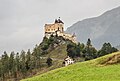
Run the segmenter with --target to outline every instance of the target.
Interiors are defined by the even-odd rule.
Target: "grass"
[[[61,45],[57,47],[52,51],[48,54],[47,55],[46,57],[49,57],[59,59],[63,59],[67,56],[66,47],[68,45],[64,44],[62,45]]]
[[[99,58],[92,60],[84,62],[78,63],[64,67],[54,70],[48,72],[34,77],[22,80],[20,81],[120,81],[120,64],[118,63],[119,64],[106,65],[102,65],[100,64],[107,60],[108,58],[113,56],[116,55],[120,55],[120,52],[115,52],[117,53],[113,53]]]
[[[62,44],[64,45],[61,45],[57,47],[53,50],[47,54],[46,54],[41,57],[46,57],[46,58],[41,59],[41,67],[42,65],[41,69],[38,69],[36,73],[33,75],[31,76],[35,76],[40,75],[49,71],[53,70],[57,68],[63,67],[63,64],[62,64],[64,60],[64,59],[67,55],[66,48],[66,44]],[[53,59],[52,64],[51,68],[50,66],[49,68],[47,64],[46,63],[47,57],[48,57],[52,58]],[[29,76],[28,75],[28,77],[29,77]]]

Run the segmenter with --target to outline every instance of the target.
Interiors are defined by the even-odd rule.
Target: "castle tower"
[[[75,43],[77,43],[76,39],[76,35],[74,33],[73,35],[65,33],[64,30],[64,24],[62,20],[61,20],[59,16],[59,19],[55,19],[55,22],[52,24],[45,24],[45,28],[44,26],[45,30],[45,37],[49,38],[52,34],[54,37],[56,35],[61,36],[66,39],[68,39]]]
[[[62,20],[60,20],[60,17],[59,19],[55,19],[55,22],[52,24],[45,24],[45,35],[48,39],[51,35],[55,35],[57,31],[58,32],[63,33],[64,31],[64,24]]]

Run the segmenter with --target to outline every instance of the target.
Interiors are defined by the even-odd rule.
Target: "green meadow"
[[[68,66],[53,70],[43,74],[29,78],[21,80],[22,81],[120,81],[120,59],[119,55],[120,57],[120,52],[117,52],[110,54],[96,59],[88,61],[76,63]]]

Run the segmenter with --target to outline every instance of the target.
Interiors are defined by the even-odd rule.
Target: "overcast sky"
[[[55,18],[61,17],[65,24],[65,29],[70,26],[76,22],[84,19],[87,18],[98,16],[105,12],[106,11],[114,8],[120,6],[120,0],[0,0],[0,54],[3,54],[3,51],[7,51],[9,53],[12,51],[18,52],[23,49],[26,50],[30,48],[32,51],[32,49],[35,45],[40,43],[43,37],[44,33],[44,24],[47,23],[53,23]]]

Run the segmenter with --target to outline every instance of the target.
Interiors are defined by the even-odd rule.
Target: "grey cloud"
[[[19,51],[22,49],[26,49],[33,48],[36,43],[37,45],[41,41],[44,34],[44,24],[47,23],[51,23],[55,20],[54,19],[59,17],[60,15],[61,19],[65,22],[65,28],[69,27],[69,26],[78,21],[89,17],[97,16],[110,9],[116,7],[120,5],[120,0],[0,0],[0,54],[5,50],[10,52],[11,51],[16,50],[14,51]]]

